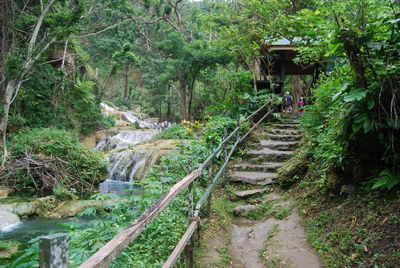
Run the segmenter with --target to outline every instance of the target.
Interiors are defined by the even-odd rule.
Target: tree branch
[[[43,21],[45,17],[49,11],[52,5],[54,4],[55,0],[51,0],[41,14],[37,22],[33,33],[28,45],[28,55],[31,55],[33,51],[33,48],[38,36],[40,28],[41,28]]]

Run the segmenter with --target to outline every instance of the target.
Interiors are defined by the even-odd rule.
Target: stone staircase
[[[257,142],[246,145],[244,160],[231,166],[229,170],[230,182],[225,188],[225,192],[230,200],[226,200],[225,206],[233,209],[231,223],[219,213],[213,213],[213,219],[209,222],[218,222],[221,226],[219,230],[212,234],[213,239],[206,243],[207,265],[199,267],[221,267],[217,263],[224,263],[224,260],[229,259],[225,267],[234,268],[267,268],[271,267],[312,268],[321,268],[322,266],[317,256],[307,243],[306,234],[301,224],[301,218],[288,196],[281,195],[279,190],[272,186],[278,183],[277,169],[281,167],[294,153],[295,148],[299,145],[300,135],[298,128],[298,122],[293,118],[288,117],[280,120],[276,123],[263,126],[255,132]]]
[[[245,162],[239,163],[232,166],[231,173],[231,184],[240,186],[240,184],[244,185],[248,185],[247,190],[243,191],[243,187],[233,187],[238,189],[232,193],[239,198],[248,197],[262,193],[264,190],[263,186],[270,185],[278,183],[276,170],[282,166],[284,162],[294,154],[294,149],[299,145],[300,135],[299,124],[297,120],[293,118],[281,118],[278,123],[274,123],[267,129],[262,138],[257,143],[251,144],[246,152]]]

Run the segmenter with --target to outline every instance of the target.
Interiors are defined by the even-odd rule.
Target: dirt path
[[[229,227],[222,225],[211,232],[215,235],[208,235],[205,247],[205,255],[198,267],[262,268],[269,267],[318,268],[322,266],[317,256],[307,243],[305,231],[301,224],[301,219],[289,200],[280,195],[276,190],[277,178],[276,170],[283,165],[285,161],[292,156],[300,138],[300,134],[297,128],[297,121],[290,119],[283,119],[280,123],[270,126],[263,131],[259,131],[258,135],[259,139],[257,143],[249,145],[246,151],[246,160],[232,166],[230,171],[231,177],[230,183],[225,189],[233,207],[232,212],[233,216]],[[230,248],[230,254],[228,258],[221,248]],[[211,221],[220,221],[219,213],[215,213],[214,220],[211,216]],[[224,238],[223,229],[228,233],[229,239]]]

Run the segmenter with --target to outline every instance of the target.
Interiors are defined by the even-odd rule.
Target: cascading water
[[[150,140],[156,134],[155,132],[147,131],[136,131],[122,130],[116,135],[100,141],[97,145],[96,144],[95,150],[108,152],[114,149],[124,149],[143,141]]]
[[[114,136],[100,141],[97,145],[95,149],[101,151],[107,151],[115,150],[105,155],[110,161],[109,176],[107,180],[100,184],[99,189],[100,193],[106,193],[113,192],[119,195],[127,195],[126,190],[135,188],[131,182],[139,178],[140,171],[144,168],[147,161],[151,157],[151,152],[147,151],[136,151],[128,148],[131,146],[143,141],[150,140],[157,132],[143,131],[129,131],[123,130]],[[118,149],[127,149],[126,150],[116,152]]]
[[[138,117],[134,115],[130,112],[129,111],[127,112],[122,112],[122,116],[123,115],[125,120],[126,120],[130,123],[138,123],[140,128],[150,128],[152,127],[152,123],[147,122],[139,119]]]

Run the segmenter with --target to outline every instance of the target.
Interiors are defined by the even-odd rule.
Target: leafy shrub
[[[12,186],[18,191],[34,193],[52,193],[66,198],[70,198],[76,193],[80,193],[93,192],[97,184],[102,181],[103,177],[107,171],[107,164],[98,153],[86,148],[80,144],[77,137],[63,130],[46,129],[32,129],[13,137],[11,144],[11,155],[8,161],[7,166],[2,173],[3,179],[1,184]]]
[[[107,129],[112,127],[116,125],[116,116],[113,114],[105,116],[104,115],[103,127]]]
[[[182,124],[177,124],[155,135],[155,138],[164,139],[189,139],[190,137],[191,136],[187,133]]]

